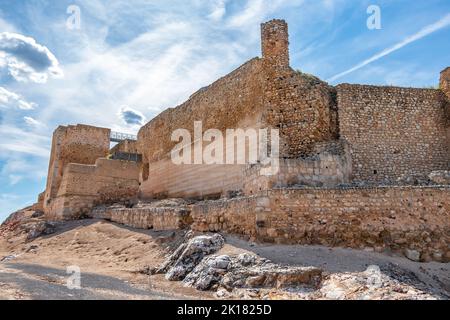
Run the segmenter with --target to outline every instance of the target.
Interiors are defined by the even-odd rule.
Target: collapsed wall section
[[[436,170],[447,170],[450,166],[450,152],[447,137],[448,122],[446,118],[446,99],[441,90],[370,86],[345,84],[337,86],[337,97],[339,109],[340,137],[351,145],[354,181],[363,183],[390,184],[400,183],[410,177],[415,178],[417,183],[427,182],[429,174]]]

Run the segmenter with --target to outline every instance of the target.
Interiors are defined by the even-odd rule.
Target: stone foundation
[[[111,207],[102,207],[96,208],[90,213],[90,217],[98,219],[104,219],[131,227],[141,229],[152,229],[157,231],[170,230],[184,229],[189,226],[192,222],[189,215],[190,211],[185,208],[171,208],[167,207],[157,208],[125,208],[121,206],[113,206]]]
[[[262,192],[255,196],[199,202],[189,205],[185,204],[171,207],[160,207],[150,204],[146,206],[128,209],[121,207],[98,208],[90,215],[95,218],[102,218],[133,227],[160,230],[183,229],[190,225],[194,231],[205,232],[221,232],[239,235],[253,241],[284,244],[322,245],[330,247],[344,247],[381,251],[392,251],[416,258],[421,261],[431,261],[450,262],[450,187],[385,187],[381,188],[313,189],[281,189]]]
[[[349,247],[362,249],[369,248],[379,251],[390,250],[401,252],[408,250],[418,252],[422,261],[450,261],[450,187],[386,187],[384,188],[344,189],[281,189],[261,193],[257,196],[223,201],[203,202],[192,207],[193,229],[197,231],[216,231],[242,235],[255,241],[270,242],[285,244],[300,244]]]

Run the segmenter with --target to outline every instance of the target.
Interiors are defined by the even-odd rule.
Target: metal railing
[[[137,136],[135,135],[122,133],[111,131],[111,133],[110,138],[111,142],[120,142],[126,140],[132,140],[136,141],[137,140]]]

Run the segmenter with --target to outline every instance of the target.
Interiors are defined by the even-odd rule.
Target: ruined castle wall
[[[168,197],[191,198],[220,197],[230,191],[240,191],[243,187],[243,165],[174,165],[171,160],[167,159],[150,164],[149,179],[141,185],[140,191],[143,198],[163,198]]]
[[[281,157],[293,158],[308,155],[312,152],[315,144],[336,139],[338,138],[337,112],[334,89],[318,79],[301,73],[290,68],[280,69],[275,69],[268,67],[265,94],[265,101],[267,109],[264,115],[265,125],[269,127],[278,129],[280,134],[280,153]]]
[[[338,97],[340,132],[341,138],[347,141],[351,146],[354,180],[358,182],[393,183],[411,175],[419,180],[426,180],[429,174],[435,170],[447,170],[450,166],[450,153],[446,133],[448,126],[445,113],[445,97],[440,90],[418,89],[353,85],[344,84],[337,87]]]
[[[138,147],[139,153],[143,154],[143,173],[141,177],[141,196],[145,198],[163,194],[175,196],[200,196],[225,192],[229,185],[230,189],[238,181],[241,174],[241,169],[239,165],[222,166],[218,165],[189,165],[175,166],[170,159],[170,152],[179,142],[171,142],[171,133],[177,129],[186,129],[191,132],[192,142],[194,138],[194,121],[202,121],[203,132],[211,128],[220,130],[225,136],[226,129],[247,128],[258,128],[262,111],[262,65],[260,59],[253,59],[225,77],[196,93],[184,104],[174,109],[167,110],[150,122],[140,130],[138,137]]]
[[[440,90],[445,94],[447,98],[446,109],[445,111],[448,125],[447,128],[447,145],[450,151],[450,67],[449,67],[447,68],[441,72],[440,77]]]
[[[94,164],[98,158],[104,157],[108,154],[110,143],[110,129],[101,128],[83,125],[79,125],[75,126],[68,126],[60,147],[61,149],[60,159],[64,166],[69,163],[88,164]]]
[[[450,100],[450,67],[447,68],[441,72],[440,77],[440,90],[441,90],[445,93],[449,100]]]
[[[190,221],[189,211],[183,208],[168,207],[138,208],[106,207],[97,207],[89,213],[90,217],[97,219],[103,219],[135,228],[144,229],[152,229],[156,231],[185,229],[191,222]]]
[[[450,188],[436,187],[385,187],[379,188],[345,189],[288,189],[263,192],[257,196],[230,200],[203,202],[192,207],[193,229],[199,231],[218,231],[243,235],[249,239],[288,244],[303,244],[363,248],[370,248],[380,251],[387,249],[401,252],[407,249],[419,251],[422,260],[450,261],[450,252],[448,248],[450,229]]]
[[[94,165],[70,164],[66,166],[57,197],[51,202],[47,215],[59,219],[73,218],[81,214],[86,212],[97,203],[105,204],[128,200],[137,196],[139,184],[138,179],[140,169],[139,164],[132,162],[102,159],[98,159]]]
[[[51,151],[48,171],[46,188],[45,192],[43,205],[44,209],[48,205],[52,198],[56,197],[59,187],[62,176],[60,175],[61,170],[59,167],[61,164],[60,157],[61,145],[64,135],[66,131],[66,127],[60,126],[55,130],[53,134]]]
[[[289,159],[280,158],[277,162],[273,161],[270,165],[264,166],[259,163],[252,164],[232,165],[177,165],[168,159],[149,164],[149,178],[140,188],[142,198],[163,198],[167,197],[194,198],[215,198],[242,193],[249,195],[274,188],[301,185],[321,187],[331,187],[350,182],[352,166],[348,148],[344,143],[334,141],[315,145],[314,154],[307,158]],[[249,151],[258,152],[254,148],[250,149],[247,144],[246,153],[247,160]],[[227,145],[224,149],[224,154],[233,148]]]
[[[174,109],[168,109],[143,127],[138,134],[138,150],[143,156],[142,183],[141,194],[145,197],[164,192],[163,184],[167,185],[166,191],[172,195],[171,185],[175,184],[183,195],[183,189],[190,195],[195,188],[201,194],[210,189],[212,194],[220,191],[218,183],[209,180],[215,176],[222,177],[224,186],[233,185],[235,178],[239,175],[240,167],[230,168],[181,168],[175,169],[167,162],[157,162],[169,158],[169,153],[178,142],[171,142],[171,134],[177,129],[188,129],[193,137],[194,121],[203,121],[203,131],[213,128],[220,130],[224,133],[226,129],[247,128],[270,128],[279,130],[281,143],[280,148],[282,157],[291,158],[307,155],[313,150],[315,143],[337,139],[337,118],[334,89],[318,79],[295,71],[289,67],[288,31],[286,22],[279,20],[273,20],[261,26],[263,59],[256,58],[246,63],[233,72],[194,94],[187,102]],[[183,183],[177,184],[171,177],[183,181],[189,177],[193,187],[187,190]],[[159,186],[155,183],[162,179],[167,181]],[[222,193],[228,190],[222,189]]]
[[[262,172],[264,168],[259,165],[247,166],[244,172],[244,184],[243,191],[245,195],[253,195],[265,190],[269,190],[275,188],[283,188],[295,186],[323,187],[327,188],[349,183],[351,179],[351,161],[344,155],[340,155],[325,153],[305,159],[280,159],[278,170],[276,174],[272,175],[267,175]]]
[[[118,152],[125,153],[137,154],[138,153],[137,146],[137,141],[129,140],[124,140],[116,145],[110,150],[110,154],[114,154]]]
[[[166,110],[143,127],[138,133],[138,150],[143,156],[144,163],[149,163],[170,157],[171,150],[179,143],[171,141],[171,135],[177,129],[186,129],[190,131],[193,140],[194,121],[202,121],[204,131],[212,128],[220,130],[224,133],[226,129],[253,127],[259,122],[262,106],[262,92],[263,88],[262,77],[262,64],[260,59],[255,58],[213,84],[194,93],[188,101],[177,107]]]
[[[44,206],[46,212],[52,200],[57,196],[60,186],[65,168],[69,163],[90,164],[94,164],[98,158],[107,156],[109,150],[110,130],[101,128],[83,125],[75,125],[77,126],[59,127],[55,130],[53,137],[46,191],[45,195]]]

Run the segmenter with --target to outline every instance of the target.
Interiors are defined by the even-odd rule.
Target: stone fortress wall
[[[346,85],[337,86],[338,103],[341,138],[351,145],[351,155],[353,163],[353,176],[355,181],[362,182],[371,182],[388,184],[402,182],[409,177],[415,180],[427,180],[431,172],[437,170],[448,170],[450,166],[449,143],[446,136],[449,125],[446,112],[447,99],[444,93],[439,90],[353,85]]]
[[[54,131],[51,150],[47,182],[43,205],[44,209],[48,207],[52,199],[56,197],[58,192],[66,165],[70,163],[87,164],[85,165],[95,164],[96,160],[101,157],[105,157],[108,153],[109,149],[109,141],[110,129],[99,128],[83,125],[77,125],[75,126],[60,126]]]
[[[176,198],[207,200],[182,208],[165,208],[123,207],[97,210],[95,216],[137,227],[163,229],[192,225],[195,230],[238,233],[254,240],[284,243],[319,244],[419,252],[420,260],[450,260],[450,232],[449,206],[450,192],[450,67],[441,73],[440,89],[420,89],[343,84],[333,87],[315,77],[293,70],[289,65],[288,25],[280,19],[261,24],[263,58],[254,58],[224,77],[195,93],[182,105],[165,111],[141,128],[136,142],[123,142],[109,151],[109,130],[84,126],[58,128],[54,135],[47,187],[43,206],[49,216],[72,219],[96,204],[123,203],[137,197],[141,200]],[[169,155],[177,143],[170,139],[176,129],[188,129],[194,139],[194,121],[202,121],[203,132],[209,129],[278,129],[280,134],[280,164],[278,174],[271,176],[262,175],[260,163],[233,165],[175,165]],[[136,152],[142,155],[142,164],[102,159],[106,154],[116,152]]]
[[[303,75],[289,67],[288,28],[284,21],[276,20],[262,25],[262,35],[263,57],[251,60],[228,75],[196,93],[185,103],[176,108],[167,110],[152,120],[138,132],[138,151],[144,155],[141,179],[141,196],[149,198],[157,196],[181,197],[194,197],[215,195],[241,191],[244,187],[245,167],[237,165],[197,166],[175,166],[170,159],[170,152],[177,143],[171,141],[171,133],[180,128],[190,130],[193,137],[194,121],[201,121],[204,131],[211,129],[218,129],[225,133],[226,129],[269,128],[279,129],[280,135],[280,151],[283,158],[296,158],[300,155],[310,154],[316,143],[330,140],[337,137],[337,110],[333,100],[334,89],[318,79]]]
[[[49,171],[46,190],[38,202],[47,216],[53,219],[69,219],[85,213],[97,203],[107,203],[136,197],[139,186],[138,180],[140,168],[138,163],[122,161],[107,160],[106,156],[110,153],[110,129],[101,128],[84,125],[59,127],[54,131],[49,167]],[[116,149],[130,148],[133,144],[126,141],[116,145]]]

